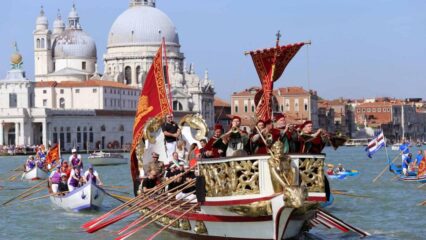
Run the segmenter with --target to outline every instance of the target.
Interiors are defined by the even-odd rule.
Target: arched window
[[[80,127],[77,127],[77,142],[80,143],[81,143],[81,134]]]
[[[40,48],[41,46],[41,48],[45,48],[45,39],[43,38],[41,38]]]
[[[141,76],[140,72],[141,68],[142,67],[138,66],[136,68],[136,82],[138,85],[141,81],[141,77],[140,74]]]
[[[132,67],[128,66],[126,67],[125,68],[125,79],[127,84],[131,84],[132,83],[131,74],[131,68]]]
[[[66,129],[67,134],[66,132],[66,143],[71,143],[71,129],[72,128],[68,127]]]
[[[124,131],[124,126],[125,125],[121,124],[118,129],[120,131]]]
[[[64,98],[60,98],[59,101],[59,107],[63,109],[65,108],[65,99]]]
[[[173,101],[173,110],[178,111],[182,111],[183,109],[183,108],[182,104],[178,101]]]
[[[36,47],[39,48],[40,48],[40,39],[37,39],[36,42]]]
[[[100,131],[106,131],[106,129],[105,125],[102,125],[100,129],[102,130]]]

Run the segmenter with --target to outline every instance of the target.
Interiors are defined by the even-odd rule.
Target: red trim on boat
[[[307,200],[308,201],[315,201],[322,202],[326,202],[327,200],[325,196],[309,196]]]
[[[282,194],[283,193],[277,193],[272,195],[264,197],[256,198],[243,199],[233,200],[215,201],[207,201],[203,203],[202,202],[202,206],[225,206],[234,205],[249,204],[255,202],[269,200],[273,198]]]

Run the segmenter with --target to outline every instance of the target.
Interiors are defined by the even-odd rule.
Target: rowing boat
[[[90,181],[84,185],[62,196],[57,195],[53,196],[50,196],[50,200],[57,206],[67,210],[74,211],[88,210],[93,209],[97,209],[101,207],[105,193],[103,189],[98,186]]]
[[[42,169],[37,166],[34,166],[31,170],[23,172],[22,179],[29,180],[42,180],[47,179],[48,175],[48,173]]]

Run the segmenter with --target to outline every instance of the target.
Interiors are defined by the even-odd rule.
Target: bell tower
[[[48,27],[48,20],[44,13],[43,5],[40,10],[40,14],[36,20],[36,25],[35,29],[33,33],[34,42],[35,74],[35,81],[41,81],[45,79],[46,75],[52,72],[52,68],[53,66],[52,62],[51,39],[51,33]]]

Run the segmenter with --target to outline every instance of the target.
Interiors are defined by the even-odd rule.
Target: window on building
[[[84,60],[82,63],[82,70],[86,70],[86,63]]]
[[[90,127],[89,130],[90,131],[89,134],[89,142],[92,143],[93,143],[94,138],[93,131],[92,127]]]
[[[125,67],[125,79],[127,84],[131,84],[132,82],[132,78],[131,74],[132,76],[131,71],[132,71],[130,66],[126,66],[128,67]]]
[[[43,94],[47,94],[47,90],[43,90]]]
[[[81,143],[81,132],[80,127],[77,127],[77,142],[80,143]]]
[[[138,83],[138,85],[141,81],[141,73],[140,72],[141,68],[142,67],[138,66],[136,68],[136,83]]]
[[[357,112],[358,113],[362,112],[361,111],[358,107]]]
[[[246,104],[244,107],[244,110],[247,114],[248,110],[248,106]]]
[[[308,99],[305,98],[304,101],[304,110],[307,111],[308,111]]]
[[[383,112],[386,112],[386,108],[383,108]]]
[[[367,112],[371,112],[371,109],[369,108],[367,108]]]
[[[366,111],[366,109],[364,108],[362,108],[362,112],[365,113]]]
[[[59,107],[62,109],[66,108],[65,107],[65,99],[64,98],[60,98],[59,101]]]
[[[60,89],[60,94],[63,94],[64,93],[64,89]]]
[[[45,48],[45,39],[43,38],[41,38],[40,43],[40,48]]]
[[[176,101],[173,101],[173,110],[178,111],[182,111],[183,109],[183,108],[182,104],[178,101],[174,100]]]
[[[80,89],[75,89],[75,93],[80,93]]]
[[[381,112],[381,108],[377,108],[377,112]]]
[[[102,125],[100,129],[102,131],[106,131],[106,126],[104,125]]]
[[[285,99],[285,109],[286,111],[290,111],[290,100],[289,99]]]
[[[251,106],[251,112],[255,112],[255,107],[253,103]]]
[[[43,106],[46,107],[47,105],[47,99],[43,99]]]
[[[299,112],[299,100],[297,99],[296,98],[294,104],[295,112]]]
[[[39,48],[40,48],[40,39],[37,39],[36,42],[36,47]]]
[[[93,93],[97,93],[97,89],[95,88],[93,88],[92,91]]]
[[[372,108],[372,112],[376,112],[376,108]]]
[[[71,131],[70,127],[67,127],[66,130],[67,134],[66,132],[66,141],[67,143],[71,143]]]
[[[17,106],[17,94],[15,93],[9,93],[9,107],[12,108],[16,108]]]

